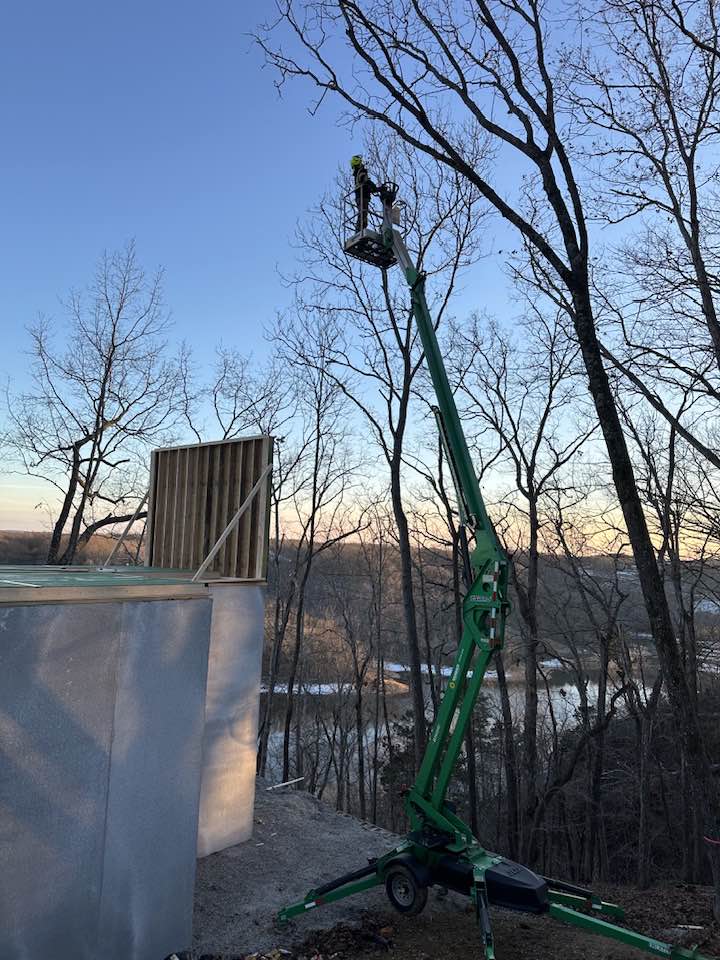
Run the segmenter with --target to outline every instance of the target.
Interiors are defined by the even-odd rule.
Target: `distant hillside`
[[[36,565],[45,563],[51,534],[37,531],[0,531],[0,565]],[[112,549],[113,539],[106,535],[95,535],[78,555],[74,563],[81,565],[91,565],[103,563]]]

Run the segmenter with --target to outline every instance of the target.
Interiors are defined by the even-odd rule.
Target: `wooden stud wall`
[[[155,450],[152,454],[148,516],[148,566],[169,569],[197,569],[201,564],[259,478],[264,468],[272,461],[273,440],[269,435],[221,442]],[[208,575],[265,581],[267,573],[270,474],[267,479],[208,569]]]

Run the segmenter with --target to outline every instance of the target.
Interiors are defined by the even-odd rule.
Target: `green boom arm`
[[[469,829],[444,805],[447,787],[464,739],[489,661],[503,643],[505,621],[509,607],[507,594],[508,562],[490,523],[456,407],[425,296],[425,278],[412,261],[402,237],[392,224],[393,191],[385,187],[381,193],[383,204],[383,244],[392,251],[410,286],[413,310],[437,400],[436,414],[445,451],[455,485],[462,522],[469,528],[474,540],[471,561],[473,579],[463,602],[463,631],[452,674],[438,712],[425,755],[416,779],[406,798],[407,809],[413,828],[431,824],[437,828],[459,834],[458,840],[472,838]]]
[[[350,255],[385,268],[397,262],[404,272],[412,293],[412,306],[437,399],[436,417],[457,493],[462,523],[471,530],[475,544],[471,554],[472,582],[463,601],[463,630],[454,666],[432,730],[431,737],[415,781],[405,799],[412,831],[396,848],[366,866],[309,891],[304,899],[279,911],[282,921],[385,882],[389,892],[398,876],[406,892],[414,886],[447,881],[434,873],[450,855],[458,866],[470,870],[469,894],[474,901],[482,931],[485,960],[495,958],[488,908],[490,900],[515,909],[529,909],[518,900],[489,897],[489,883],[496,868],[509,870],[516,888],[534,889],[541,879],[523,867],[485,850],[444,798],[490,659],[503,644],[505,620],[508,612],[508,561],[489,522],[444,365],[424,293],[424,276],[415,266],[399,233],[393,228],[393,205],[397,188],[388,182],[379,189],[383,205],[382,235],[362,228],[344,247]],[[697,952],[654,939],[602,919],[598,914],[622,919],[622,909],[573,884],[544,878],[541,898],[533,912],[548,911],[556,919],[671,960],[708,960]],[[412,864],[423,878],[412,882]]]

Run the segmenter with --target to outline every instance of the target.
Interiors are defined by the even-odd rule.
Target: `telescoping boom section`
[[[280,910],[279,917],[283,922],[317,907],[383,884],[392,905],[403,914],[417,914],[424,908],[430,886],[437,885],[469,896],[474,903],[485,960],[495,958],[489,907],[495,905],[526,913],[548,913],[557,919],[670,960],[709,960],[696,952],[636,933],[604,918],[622,919],[624,911],[580,886],[538,875],[526,867],[486,850],[445,798],[488,665],[502,645],[508,611],[508,562],[489,520],[448,379],[425,294],[425,276],[412,260],[396,224],[397,185],[385,182],[379,189],[383,215],[347,236],[345,253],[385,270],[397,264],[405,275],[410,291],[413,311],[437,401],[435,412],[443,447],[455,485],[460,518],[472,545],[468,559],[470,583],[463,601],[463,629],[454,664],[417,777],[404,797],[410,832],[394,849],[356,870],[316,887],[301,901]]]

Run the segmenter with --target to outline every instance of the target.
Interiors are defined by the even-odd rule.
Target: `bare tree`
[[[373,602],[373,591],[379,584],[372,584],[369,598],[371,602],[368,610],[364,603],[358,603],[359,597],[366,598],[368,579],[362,571],[349,580],[345,578],[335,578],[330,585],[333,603],[333,612],[338,623],[340,635],[350,654],[354,706],[359,814],[362,819],[367,819],[367,792],[365,738],[366,733],[365,714],[365,689],[368,685],[369,673],[376,655],[375,644],[379,626],[374,621],[379,612]],[[368,542],[365,536],[361,535],[361,549],[364,561],[373,566],[368,566],[368,572],[371,576],[374,572],[373,545]],[[379,720],[378,705],[376,701],[376,724]]]
[[[303,642],[307,588],[313,565],[318,555],[358,532],[364,524],[363,516],[348,503],[348,495],[353,486],[357,465],[352,459],[348,446],[349,431],[346,422],[347,399],[333,377],[328,374],[328,364],[335,350],[335,330],[315,318],[298,314],[294,318],[284,317],[276,326],[274,335],[281,359],[292,369],[297,410],[302,424],[304,456],[298,460],[298,472],[292,495],[292,518],[286,517],[285,522],[295,543],[294,602],[295,635],[289,670],[283,753],[283,779],[288,779],[290,768],[290,735],[294,706],[294,690]]]
[[[580,697],[580,710],[583,729],[588,732],[593,726],[593,716],[601,718],[606,716],[611,663],[617,641],[621,608],[628,594],[622,589],[618,572],[627,545],[624,537],[612,534],[602,553],[604,563],[592,562],[598,543],[598,518],[588,513],[587,502],[592,499],[593,487],[591,483],[584,491],[577,491],[574,502],[567,497],[567,491],[557,490],[550,495],[553,502],[543,537],[547,562],[563,574],[563,588],[558,584],[546,601],[548,618],[554,627],[553,638],[546,642],[547,650],[577,677],[576,684]],[[600,857],[600,842],[603,824],[603,779],[605,760],[605,727],[601,726],[589,741],[586,765],[586,798],[580,875],[589,880],[593,879]],[[588,686],[597,662],[597,698],[591,705],[588,695]],[[594,657],[587,664],[589,651]]]
[[[130,519],[147,483],[147,456],[150,446],[170,438],[178,420],[177,400],[181,382],[178,362],[167,356],[166,334],[170,326],[162,295],[162,271],[149,277],[139,263],[133,242],[123,250],[102,256],[93,281],[85,292],[72,292],[64,305],[67,315],[62,327],[43,317],[30,328],[31,385],[27,391],[7,396],[7,428],[3,439],[23,473],[45,480],[57,493],[50,506],[54,519],[46,562],[70,564],[79,550],[98,531]]]
[[[246,355],[236,348],[221,344],[217,347],[209,379],[199,374],[188,348],[184,344],[181,355],[183,419],[198,441],[208,436],[232,439],[253,430],[281,437],[290,422],[293,410],[290,381],[277,355],[273,353],[267,361],[261,365],[250,355]]]
[[[524,626],[525,694],[522,765],[524,840],[524,855],[532,860],[533,837],[530,829],[538,802],[537,737],[538,701],[538,649],[541,642],[538,603],[540,553],[543,501],[562,485],[562,473],[597,429],[594,421],[583,423],[578,404],[578,348],[566,335],[563,315],[546,316],[528,302],[529,314],[522,326],[522,347],[492,323],[484,324],[478,318],[455,332],[457,374],[468,424],[478,423],[484,443],[497,447],[496,469],[509,469],[520,498],[510,495],[511,512],[503,524],[505,545],[511,559],[511,576]]]
[[[720,370],[720,324],[716,309],[717,277],[709,264],[717,260],[717,200],[714,185],[719,168],[715,148],[719,139],[718,100],[720,93],[720,62],[716,54],[698,45],[677,28],[677,13],[710,31],[715,48],[720,34],[713,3],[664,0],[636,3],[625,0],[604,0],[597,12],[596,27],[603,40],[602,49],[612,49],[612,63],[601,59],[595,51],[583,57],[582,78],[590,87],[590,95],[576,95],[573,100],[594,133],[592,158],[611,188],[610,198],[603,198],[602,215],[615,221],[652,213],[661,215],[649,221],[647,240],[637,256],[641,266],[654,245],[659,284],[690,301],[683,313],[690,323],[697,317],[704,323],[708,349]],[[684,258],[660,224],[671,222],[686,254]],[[654,294],[662,295],[659,285]]]
[[[385,639],[389,623],[388,581],[390,577],[390,553],[389,546],[391,518],[375,504],[368,509],[369,526],[367,533],[360,539],[369,593],[367,608],[372,634],[369,644],[375,649],[374,674],[373,732],[372,752],[369,761],[371,777],[371,821],[377,824],[378,818],[382,732],[385,732],[385,755],[388,762],[393,763],[393,739],[388,710],[384,667],[385,653]]]
[[[656,414],[635,411],[626,415],[628,429],[635,442],[638,477],[658,544],[658,560],[673,600],[672,610],[690,697],[701,716],[702,710],[698,695],[699,671],[699,654],[695,612],[697,592],[709,564],[717,558],[720,541],[716,523],[707,524],[706,517],[717,515],[720,504],[717,498],[718,475],[693,448],[680,439],[674,425],[669,425]],[[682,848],[683,878],[691,883],[698,878],[702,857],[702,826],[697,821],[697,805],[685,755],[681,750],[680,765],[680,789],[684,797],[682,825],[684,841]],[[646,884],[648,877],[648,842],[641,830],[640,855],[640,879]],[[641,725],[642,736],[647,736],[647,724]],[[642,810],[648,806],[643,796]],[[640,706],[636,712],[642,717]]]
[[[720,87],[720,62],[717,56],[718,23],[713,2],[601,0],[590,28],[593,39],[578,64],[580,82],[568,90],[568,99],[588,136],[578,139],[595,174],[595,214],[606,222],[636,225],[637,229],[622,241],[609,265],[616,279],[609,285],[607,268],[600,271],[599,295],[612,325],[605,336],[619,335],[618,347],[605,343],[605,355],[623,374],[635,390],[690,443],[718,468],[717,434],[707,423],[708,412],[715,417],[720,399],[720,325],[717,302],[720,209],[717,196]],[[682,26],[700,31],[712,48],[699,44]],[[675,398],[684,399],[680,414],[675,409]]]

